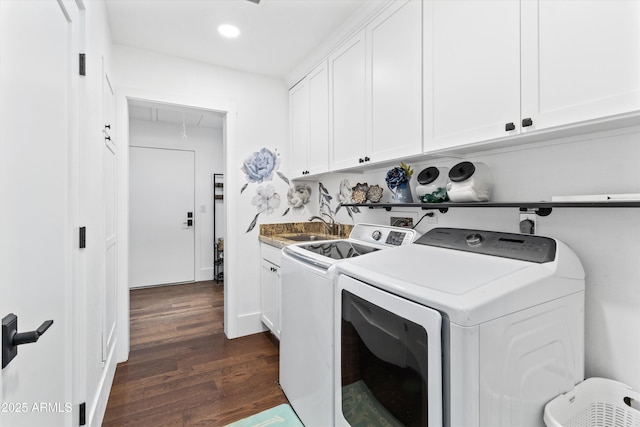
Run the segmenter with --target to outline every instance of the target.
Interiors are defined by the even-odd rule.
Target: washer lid
[[[536,265],[529,262],[426,246],[415,245],[384,251],[384,254],[370,254],[359,262],[355,260],[342,266],[339,270],[347,274],[356,271],[361,278],[371,281],[374,286],[385,287],[380,283],[393,279],[409,284],[413,284],[443,294],[454,296],[463,295],[500,278],[511,275],[520,270],[531,268]],[[361,270],[366,270],[369,274],[363,275]]]
[[[414,244],[382,251],[338,264],[338,273],[347,275],[371,285],[445,313],[452,322],[464,326],[474,326],[492,319],[564,296],[584,290],[584,273],[580,264],[571,262],[573,276],[558,275],[558,261],[539,263],[437,247]],[[559,245],[563,250],[567,246]],[[566,267],[562,273],[568,273]]]

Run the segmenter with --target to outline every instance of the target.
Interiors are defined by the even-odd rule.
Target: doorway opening
[[[214,178],[222,172],[224,165],[223,151],[224,141],[224,113],[202,109],[140,100],[128,100],[129,118],[129,287],[133,288],[211,280],[215,278],[217,239],[224,239],[224,232],[221,199],[215,200]]]
[[[209,204],[214,202],[213,173],[225,174],[230,164],[236,163],[236,112],[234,106],[202,100],[160,94],[143,90],[125,89],[116,96],[117,130],[119,136],[121,160],[118,166],[118,186],[120,190],[118,202],[118,225],[122,231],[123,241],[118,257],[118,293],[117,297],[118,331],[117,361],[121,362],[128,359],[130,348],[129,252],[130,242],[129,154],[130,137],[136,133],[136,126],[142,127],[161,126],[169,127],[174,133],[174,146],[157,147],[160,143],[151,135],[135,144],[149,148],[155,144],[157,148],[200,151],[197,147],[193,148],[197,135],[208,130],[200,129],[209,121],[216,124],[209,125],[218,135],[217,146],[210,142],[202,151],[210,154],[197,157],[215,163],[207,169],[194,157],[194,173],[197,177],[201,171],[208,171],[207,182],[194,188],[194,210],[185,212],[185,216],[192,211],[194,226],[194,282],[213,280],[213,252],[214,244],[213,237],[202,237],[200,231],[206,236],[212,236],[214,227],[213,209]],[[224,332],[227,337],[235,339],[237,326],[236,292],[226,272],[224,287]],[[223,204],[216,205],[216,236],[225,238],[233,228],[234,219],[228,216],[227,211],[235,198],[223,190],[225,195]],[[234,261],[224,257],[224,272],[234,271]],[[226,253],[232,248],[233,239],[225,239]]]

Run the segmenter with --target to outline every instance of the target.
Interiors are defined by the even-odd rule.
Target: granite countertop
[[[354,225],[336,224],[337,230],[337,234],[333,235],[327,233],[323,222],[313,222],[280,223],[268,224],[260,224],[259,241],[266,244],[279,248],[292,244],[307,241],[337,239],[347,238]],[[299,240],[300,236],[312,235],[316,237],[314,240]],[[297,240],[292,239],[297,237]]]

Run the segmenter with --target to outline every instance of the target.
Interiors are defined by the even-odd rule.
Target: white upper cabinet
[[[292,164],[291,168],[292,178],[303,177],[307,175],[322,173],[328,171],[329,147],[329,109],[328,74],[326,60],[289,91],[290,105],[290,136]]]
[[[330,134],[329,138],[330,148],[330,170],[352,167],[364,162],[366,146],[366,65],[365,34],[363,30],[338,48],[329,56],[330,117],[329,124]]]
[[[395,2],[366,26],[367,114],[367,138],[366,155],[373,163],[422,153],[422,2],[417,0]]]
[[[640,1],[581,1],[569,0],[539,1],[530,0],[516,1],[491,0],[463,1],[432,0],[424,3],[424,102],[425,152],[500,138],[640,110]]]
[[[306,174],[307,168],[307,164],[309,137],[309,103],[308,82],[305,78],[289,90],[290,114],[290,127],[291,173],[292,178],[298,177]]]
[[[504,129],[511,122],[516,130],[520,117],[520,7],[518,1],[479,1],[475,0],[461,1],[435,0],[424,2],[424,150],[428,151],[506,136],[513,132]]]
[[[494,147],[533,140],[519,137],[531,132],[576,132],[602,124],[613,126],[620,121],[599,119],[640,112],[640,0],[577,1],[573,0],[395,0],[365,24],[364,28],[334,50],[322,65],[291,90],[291,133],[294,177],[390,162],[424,153],[446,152],[456,148],[471,150],[480,147]],[[589,127],[580,126],[581,122],[589,122]]]
[[[640,110],[640,2],[627,0],[589,1],[556,0],[552,1],[522,1],[522,119],[531,118],[532,125],[524,130],[546,128]]]
[[[309,145],[307,169],[311,175],[329,171],[329,87],[327,61],[324,61],[321,65],[317,66],[307,77],[309,90]]]
[[[360,32],[336,50],[329,58],[330,92],[330,170],[336,170],[355,167],[362,164],[375,163],[422,153],[422,2],[418,0],[393,1],[389,7],[377,16]]]

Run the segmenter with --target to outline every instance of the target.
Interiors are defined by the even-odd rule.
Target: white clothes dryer
[[[413,244],[338,264],[335,333],[335,426],[367,425],[366,419],[376,418],[391,426],[510,427],[543,426],[543,405],[554,397],[573,388],[584,376],[584,269],[574,252],[560,241],[547,237],[465,229],[437,228],[429,231]]]

